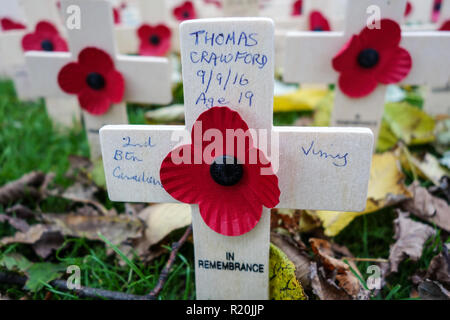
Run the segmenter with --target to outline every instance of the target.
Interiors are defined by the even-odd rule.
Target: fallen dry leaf
[[[435,230],[431,227],[425,224],[411,220],[408,214],[397,209],[398,214],[398,218],[394,221],[395,233],[394,237],[396,241],[390,248],[389,262],[390,264],[390,272],[397,272],[400,263],[408,256],[412,261],[416,261],[421,257],[424,244],[430,237],[435,235]]]
[[[328,282],[334,280],[333,277],[335,277],[337,286],[345,291],[353,299],[368,299],[368,293],[361,285],[357,277],[352,272],[349,265],[349,263],[355,272],[359,272],[355,264],[351,260],[348,264],[336,257],[345,251],[347,258],[350,253],[347,248],[339,247],[336,251],[327,240],[314,238],[310,238],[309,241],[314,254],[318,257],[320,262],[328,276]]]
[[[327,236],[334,236],[338,234],[355,218],[359,216],[377,211],[385,207],[399,203],[412,196],[404,184],[404,175],[399,166],[399,159],[394,152],[385,152],[384,154],[373,154],[368,191],[368,197],[365,211],[361,212],[344,212],[322,211],[316,211],[317,215],[321,220]]]
[[[64,236],[77,237],[84,237],[90,240],[101,240],[98,234],[100,233],[115,245],[118,245],[130,239],[141,238],[144,225],[137,217],[131,217],[127,215],[118,215],[113,213],[106,216],[87,216],[71,213],[69,214],[42,214],[42,218],[45,224],[38,224],[32,225],[26,232],[18,232],[13,236],[0,239],[0,244],[4,245],[12,243],[20,243],[31,244],[38,255],[45,258],[55,249],[59,248],[62,244],[64,240]]]
[[[438,159],[432,155],[428,153],[426,153],[423,158],[421,158],[414,156],[409,157],[410,162],[413,164],[416,169],[418,174],[423,178],[427,179],[431,181],[436,185],[439,185],[442,178],[449,175],[450,171],[445,168],[441,166]]]
[[[450,260],[448,244],[444,244],[442,251],[432,259],[428,268],[427,272],[425,276],[428,279],[435,280],[446,286],[450,289]]]
[[[450,300],[450,292],[446,289],[438,282],[436,281],[426,280],[419,284],[418,289],[419,295],[421,299],[426,300]]]
[[[20,218],[19,218],[8,216],[4,214],[0,214],[0,223],[8,222],[11,226],[20,231],[25,232],[30,228],[30,227],[26,221]]]
[[[150,206],[139,213],[139,218],[146,222],[145,235],[145,240],[139,245],[147,248],[157,243],[163,239],[173,231],[190,225],[192,221],[190,205],[186,204],[170,203],[163,203]]]
[[[310,270],[311,286],[315,295],[321,300],[351,300],[352,298],[341,288],[336,285],[333,281],[328,279],[323,266],[318,267],[316,263],[312,262],[310,265]]]
[[[300,248],[296,242],[287,237],[286,237],[273,232],[272,231],[270,241],[277,247],[282,251],[293,264],[295,267],[295,274],[298,281],[299,281],[303,288],[307,288],[310,287],[309,266],[311,260],[307,254],[305,248]]]
[[[450,232],[450,207],[445,200],[435,197],[428,192],[428,190],[420,186],[420,185],[416,180],[409,188],[414,197],[402,203],[403,210],[409,212],[422,219],[428,222],[436,224],[439,227],[449,232]]]
[[[8,204],[14,202],[18,200],[26,197],[30,197],[38,199],[42,196],[42,192],[40,190],[41,186],[46,182],[46,174],[41,172],[32,172],[23,176],[19,179],[6,184],[0,188],[0,204]]]

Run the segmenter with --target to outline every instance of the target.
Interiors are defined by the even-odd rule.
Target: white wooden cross
[[[201,113],[214,106],[226,106],[238,112],[251,128],[266,130],[269,147],[266,152],[278,177],[281,195],[278,207],[285,208],[324,209],[350,211],[361,211],[365,207],[373,141],[373,135],[369,129],[361,128],[273,127],[274,53],[274,22],[267,18],[219,18],[186,21],[180,27],[186,126],[155,126],[151,125],[129,126],[105,126],[100,131],[103,159],[109,197],[112,201],[133,202],[176,202],[161,185],[159,172],[163,159],[179,142],[179,136],[188,136],[195,121]],[[231,237],[218,234],[207,226],[200,216],[198,206],[192,205],[192,216],[195,248],[196,290],[198,299],[268,299],[270,210],[264,207],[261,219],[253,230],[241,236]],[[257,272],[229,271],[207,268],[209,261],[237,262],[260,266]],[[229,63],[212,63],[209,58],[227,54]],[[221,39],[230,39],[226,45]],[[262,138],[259,148],[264,148]]]
[[[165,104],[171,101],[171,93],[170,68],[168,60],[164,58],[124,56],[116,54],[116,46],[114,38],[112,11],[110,3],[104,0],[85,1],[81,0],[61,0],[61,6],[66,22],[74,12],[68,7],[77,5],[80,9],[80,18],[81,28],[68,29],[68,44],[71,52],[50,54],[43,52],[30,52],[26,54],[27,65],[32,79],[41,94],[46,96],[67,97],[60,87],[57,80],[58,74],[62,67],[71,62],[76,61],[80,52],[87,47],[96,47],[108,53],[114,60],[116,69],[121,72],[125,80],[125,96],[123,102],[111,106],[107,112],[99,117],[83,111],[84,120],[91,152],[91,159],[96,161],[101,155],[98,131],[104,124],[127,124],[128,120],[125,100],[140,103],[152,103]]]
[[[332,67],[332,59],[354,34],[358,34],[370,20],[370,14],[376,5],[380,10],[381,19],[386,18],[401,22],[403,17],[406,4],[406,0],[348,0],[345,31],[341,33],[337,32],[293,32],[288,34],[286,42],[286,55],[284,67],[284,78],[285,82],[308,83],[336,83],[339,75]],[[447,55],[450,50],[450,34],[435,32],[403,32],[401,46],[410,52],[413,62],[413,66],[408,76],[404,79],[403,83],[418,85],[424,84],[437,85],[447,83],[450,66],[450,60]],[[358,99],[347,97],[336,85],[336,93],[332,115],[331,124],[341,126],[359,126],[372,128],[377,142],[379,129],[384,109],[385,96],[387,86],[379,84],[377,88],[369,95]]]
[[[9,67],[8,73],[13,80],[18,97],[23,100],[30,99],[41,96],[39,92],[36,91],[30,78],[29,73],[25,65],[25,60],[21,42],[23,37],[29,32],[34,31],[36,24],[44,20],[49,21],[55,25],[62,32],[62,28],[56,4],[54,0],[20,0],[20,6],[23,10],[28,26],[28,30],[18,30],[10,31],[0,34],[0,50],[1,54],[0,59],[5,60]],[[80,112],[76,100],[71,97],[60,98],[48,97],[45,100],[46,109],[49,116],[55,124],[61,125],[64,127],[68,127],[80,121]]]
[[[427,87],[427,90],[424,103],[424,110],[432,115],[450,115],[450,74],[449,75],[449,79],[445,86]],[[450,0],[443,0],[442,3],[441,10],[437,27],[440,28],[445,21],[450,21]],[[450,31],[440,31],[443,32],[450,33]]]

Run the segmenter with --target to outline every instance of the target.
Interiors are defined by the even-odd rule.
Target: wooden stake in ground
[[[79,54],[87,48],[99,49],[107,54],[113,60],[115,70],[121,73],[125,83],[125,92],[122,102],[110,105],[108,111],[100,115],[83,110],[84,119],[91,153],[91,159],[95,162],[101,155],[98,131],[105,124],[127,124],[128,120],[125,100],[140,103],[151,103],[166,104],[171,101],[171,72],[168,60],[164,58],[124,56],[116,54],[116,47],[115,43],[111,5],[107,1],[101,0],[90,1],[76,0],[62,0],[61,4],[65,21],[73,18],[72,11],[67,9],[71,6],[79,6],[80,28],[68,29],[68,38],[70,53],[49,54],[42,52],[30,52],[26,54],[27,65],[30,71],[31,78],[42,95],[59,97],[63,96],[68,97],[67,93],[63,91],[58,80],[58,76],[63,67],[79,59]],[[108,83],[101,79],[94,80],[101,88],[93,88],[86,75],[86,83],[90,88],[92,95],[81,97],[81,91],[78,96],[80,103],[84,99],[94,103],[99,96],[97,94],[108,90]],[[118,92],[109,92],[108,95],[113,96]],[[97,67],[93,66],[93,71]]]
[[[332,61],[353,35],[357,35],[365,28],[376,27],[376,21],[383,19],[389,19],[400,23],[403,18],[406,4],[406,0],[348,0],[345,30],[343,34],[332,32],[293,32],[288,34],[286,42],[286,55],[284,71],[284,80],[288,82],[305,83],[337,83],[341,74],[333,68]],[[450,69],[450,60],[447,55],[450,50],[450,34],[435,32],[403,32],[400,47],[405,48],[411,56],[412,66],[407,77],[401,83],[417,85],[442,85],[448,81]],[[336,92],[331,124],[341,126],[359,126],[371,128],[377,139],[383,113],[387,86],[380,83],[371,93],[363,97],[353,98],[341,90],[340,85],[336,85]],[[366,78],[359,81],[352,81],[355,86],[361,86],[367,83]],[[356,70],[360,70],[361,66],[355,66]],[[365,69],[373,66],[366,65]],[[366,53],[374,52],[370,50]]]
[[[239,113],[251,129],[258,132],[259,149],[265,149],[278,178],[278,184],[281,191],[278,207],[359,211],[365,207],[373,141],[373,136],[369,129],[359,128],[327,128],[273,127],[274,51],[274,26],[272,20],[265,18],[222,18],[186,21],[180,27],[186,126],[105,126],[100,131],[103,159],[109,197],[113,201],[136,202],[177,202],[162,186],[160,172],[163,160],[175,147],[189,140],[191,129],[200,114],[225,106]],[[201,216],[198,205],[192,205],[196,276],[197,299],[268,299],[270,209],[263,207],[261,219],[252,230],[239,236],[226,236],[215,231],[208,226]],[[225,270],[219,266],[231,264],[234,268]],[[205,184],[200,177],[192,183]],[[173,179],[183,179],[174,172]]]

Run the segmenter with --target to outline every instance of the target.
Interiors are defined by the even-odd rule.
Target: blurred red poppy
[[[328,21],[322,13],[318,11],[312,11],[309,16],[309,27],[311,31],[331,31],[331,29]]]
[[[148,24],[142,24],[137,31],[138,36],[140,40],[139,53],[140,55],[149,56],[162,56],[166,55],[169,51],[171,46],[171,31],[166,25],[162,24],[152,26]]]
[[[1,29],[4,31],[17,30],[26,29],[26,26],[23,24],[6,17],[1,19],[0,20]]]
[[[412,59],[408,51],[400,47],[401,35],[401,28],[395,21],[383,18],[380,22],[381,29],[370,29],[366,26],[358,35],[354,35],[351,39],[333,59],[332,64],[334,69],[340,73],[338,84],[343,93],[351,97],[356,98],[366,96],[375,90],[378,84],[391,84],[400,82],[408,75],[412,67]]]
[[[56,27],[51,23],[47,21],[42,21],[36,24],[35,31],[27,34],[22,38],[22,47],[24,51],[68,51],[68,47],[66,42],[60,35]]]
[[[292,10],[291,15],[294,16],[298,16],[302,14],[302,7],[303,1],[301,0],[296,0],[292,5]]]
[[[195,8],[192,2],[191,1],[187,1],[178,6],[173,9],[173,13],[175,17],[178,21],[182,21],[192,19],[196,19],[196,13]]]
[[[92,47],[89,47],[82,50],[78,57],[78,61],[69,63],[62,68],[58,75],[58,83],[62,90],[67,93],[77,95],[81,107],[91,114],[98,115],[106,113],[112,104],[121,102],[123,98],[125,89],[125,82],[122,74],[115,69],[113,60],[107,53],[100,49]]]

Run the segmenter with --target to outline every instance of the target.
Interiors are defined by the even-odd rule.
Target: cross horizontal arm
[[[30,79],[33,84],[33,89],[39,96],[50,97],[67,97],[68,95],[60,89],[57,79],[59,72],[63,66],[72,61],[71,54],[68,52],[58,52],[50,53],[39,51],[30,51],[25,53],[25,60],[29,73]]]
[[[116,58],[116,67],[123,75],[125,79],[126,89],[124,101],[140,102],[144,103],[148,102],[164,104],[168,103],[172,100],[171,92],[170,65],[168,60],[164,58],[150,57],[136,57],[120,55]],[[48,97],[52,96],[57,97],[68,96],[61,89],[58,84],[57,79],[58,74],[62,67],[73,60],[71,54],[66,52],[50,53],[35,51],[30,51],[25,54],[26,63],[30,73],[30,77],[36,91],[39,95]]]
[[[168,58],[131,56],[119,55],[116,59],[116,67],[124,76],[126,83],[125,101],[148,103],[165,104],[170,103],[172,99],[171,86],[171,68]]]
[[[413,62],[413,67],[410,73],[402,82],[406,84],[415,85],[444,85],[449,80],[450,66],[450,60],[449,56],[450,50],[450,32],[428,31],[419,32],[403,32],[401,45],[410,52]]]
[[[332,67],[331,61],[334,54],[338,52],[345,43],[345,39],[342,32],[289,32],[286,38],[286,56],[284,62],[284,81],[298,83],[336,83],[338,75]]]
[[[308,128],[274,127],[273,134],[279,138],[279,155],[273,153],[274,144],[272,140],[272,165],[275,171],[279,166],[278,176],[281,194],[279,207],[323,210],[360,211],[365,207],[367,191],[367,180],[363,178],[368,176],[369,172],[373,141],[373,135],[369,129],[359,128]],[[167,154],[177,145],[179,140],[173,141],[172,136],[182,137],[184,126],[106,126],[99,130],[109,196],[112,201],[135,202],[173,202],[174,200],[161,186],[159,172],[162,161]]]
[[[328,209],[334,211],[361,211],[365,208],[368,186],[366,177],[369,176],[371,157],[373,145],[373,135],[370,129],[364,128],[340,128],[274,127],[272,134],[278,135],[279,145],[279,169],[278,174],[281,193],[280,202],[277,207],[282,208],[296,208],[318,210],[324,210]],[[274,143],[272,141],[272,166],[276,165],[273,158]]]

